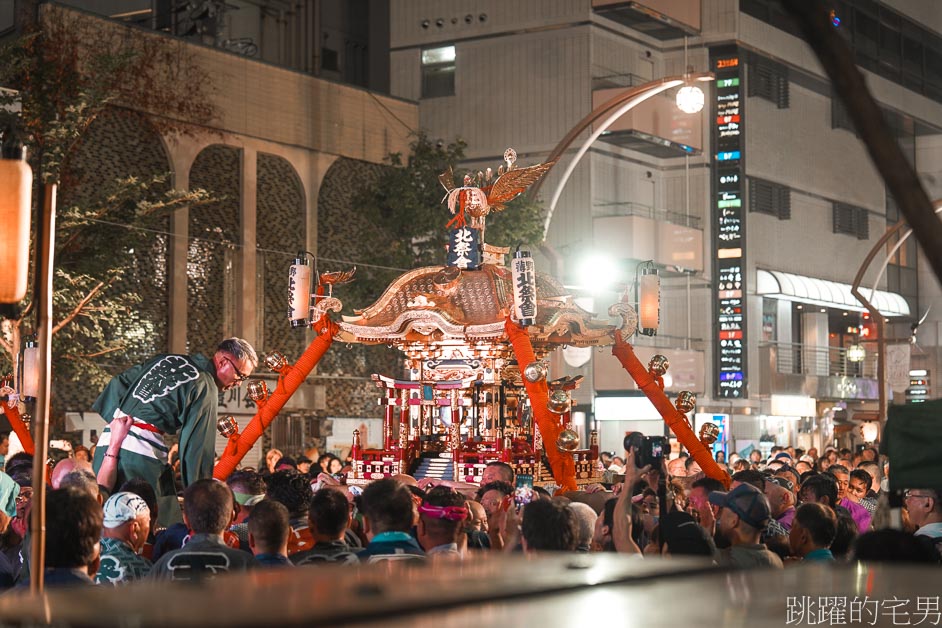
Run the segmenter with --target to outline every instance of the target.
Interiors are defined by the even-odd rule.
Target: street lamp
[[[891,237],[899,232],[906,224],[906,219],[901,219],[897,224],[887,230],[870,251],[862,263],[851,287],[851,292],[858,301],[866,307],[874,320],[877,337],[877,377],[879,386],[878,393],[878,413],[880,421],[885,421],[887,417],[888,402],[886,392],[886,347],[885,330],[886,318],[873,303],[860,292],[860,285],[866,272],[878,252],[882,250]],[[914,233],[911,227],[901,237],[886,257],[875,279],[870,294],[872,299],[889,262],[908,237]],[[936,200],[932,202],[935,215],[942,213],[942,200]]]
[[[641,103],[662,92],[682,85],[693,86],[697,83],[711,81],[715,78],[712,72],[696,73],[689,72],[682,76],[666,77],[628,88],[622,93],[597,107],[572,128],[556,146],[547,158],[546,163],[557,161],[582,133],[595,124],[593,132],[570,162],[556,187],[545,218],[543,231],[544,241],[549,229],[555,208],[563,189],[575,168],[589,148],[614,122]],[[528,197],[534,201],[546,177],[545,176],[529,187]]]
[[[685,113],[692,114],[700,112],[704,106],[705,98],[703,91],[698,87],[694,85],[687,85],[678,90],[675,101],[678,108]]]

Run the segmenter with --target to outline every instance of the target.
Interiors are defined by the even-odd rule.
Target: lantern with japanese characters
[[[517,249],[511,262],[512,268],[512,274],[514,301],[514,317],[521,326],[528,326],[534,324],[537,314],[536,275],[535,265],[529,251]]]

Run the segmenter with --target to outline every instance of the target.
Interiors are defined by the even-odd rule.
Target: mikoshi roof
[[[455,341],[500,341],[505,339],[504,325],[508,314],[513,308],[512,273],[507,267],[484,263],[479,270],[463,270],[450,266],[422,267],[407,272],[395,280],[375,303],[357,312],[357,316],[344,316],[339,339],[348,342],[377,343],[429,343]],[[565,345],[594,346],[611,344],[614,325],[594,318],[594,314],[581,308],[557,281],[548,275],[537,272],[537,296],[538,310],[536,323],[528,328],[532,343]]]

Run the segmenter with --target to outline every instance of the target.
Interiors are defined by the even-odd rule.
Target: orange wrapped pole
[[[35,448],[33,439],[19,412],[17,402],[13,399],[2,404],[4,412],[13,430],[17,436],[25,452],[30,455],[34,455]]]
[[[562,430],[559,421],[548,408],[548,387],[545,379],[534,383],[523,378],[523,382],[530,401],[534,417],[544,443],[545,450],[555,479],[558,484],[560,493],[577,490],[575,478],[575,463],[571,454],[563,454],[556,447],[557,437]],[[521,371],[529,364],[535,361],[535,356],[527,330],[507,318],[505,328]]]
[[[312,326],[319,333],[295,364],[285,369],[279,377],[276,389],[267,400],[258,403],[258,411],[239,437],[233,451],[230,443],[214,468],[213,477],[219,480],[225,480],[254,445],[285,404],[300,386],[332,344],[334,336],[340,328],[325,315]]]
[[[623,340],[620,332],[615,331],[615,342],[612,352],[632,378],[653,404],[682,445],[687,449],[707,476],[722,481],[728,490],[731,483],[731,477],[718,466],[708,450],[699,440],[689,425],[685,416],[670,401],[653,376],[636,356],[630,344]]]

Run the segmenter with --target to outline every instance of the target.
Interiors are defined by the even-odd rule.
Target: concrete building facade
[[[728,452],[790,443],[805,447],[863,443],[857,423],[874,416],[878,391],[873,323],[848,291],[865,256],[900,214],[812,51],[798,36],[795,23],[776,0],[713,0],[616,2],[608,0],[435,1],[391,3],[390,84],[392,95],[419,102],[419,121],[434,137],[466,139],[470,169],[496,165],[505,147],[515,147],[522,165],[539,162],[596,106],[628,88],[687,72],[715,71],[717,80],[705,87],[706,105],[700,114],[681,114],[673,104],[675,89],[638,106],[593,143],[562,190],[557,190],[564,169],[590,131],[584,132],[549,175],[541,190],[544,202],[560,196],[547,228],[542,266],[576,289],[600,313],[618,296],[613,286],[634,284],[639,263],[652,260],[661,273],[661,321],[657,337],[634,339],[642,358],[660,352],[672,359],[670,394],[689,389],[698,395],[695,421],[721,421],[725,428]],[[917,1],[832,2],[834,27],[851,46],[868,85],[931,198],[940,198],[939,158],[942,135],[942,82],[936,61],[942,53],[942,11]],[[878,278],[881,255],[861,285],[877,289],[897,370],[926,370],[932,397],[931,373],[939,373],[940,288],[912,241],[904,243]],[[555,369],[588,378],[576,401],[586,417],[600,424],[603,448],[617,449],[626,428],[660,434],[662,425],[608,353],[577,354],[557,357]],[[894,392],[893,402],[906,401],[906,382]],[[911,342],[911,326],[929,312]],[[609,276],[595,287],[585,277]]]

